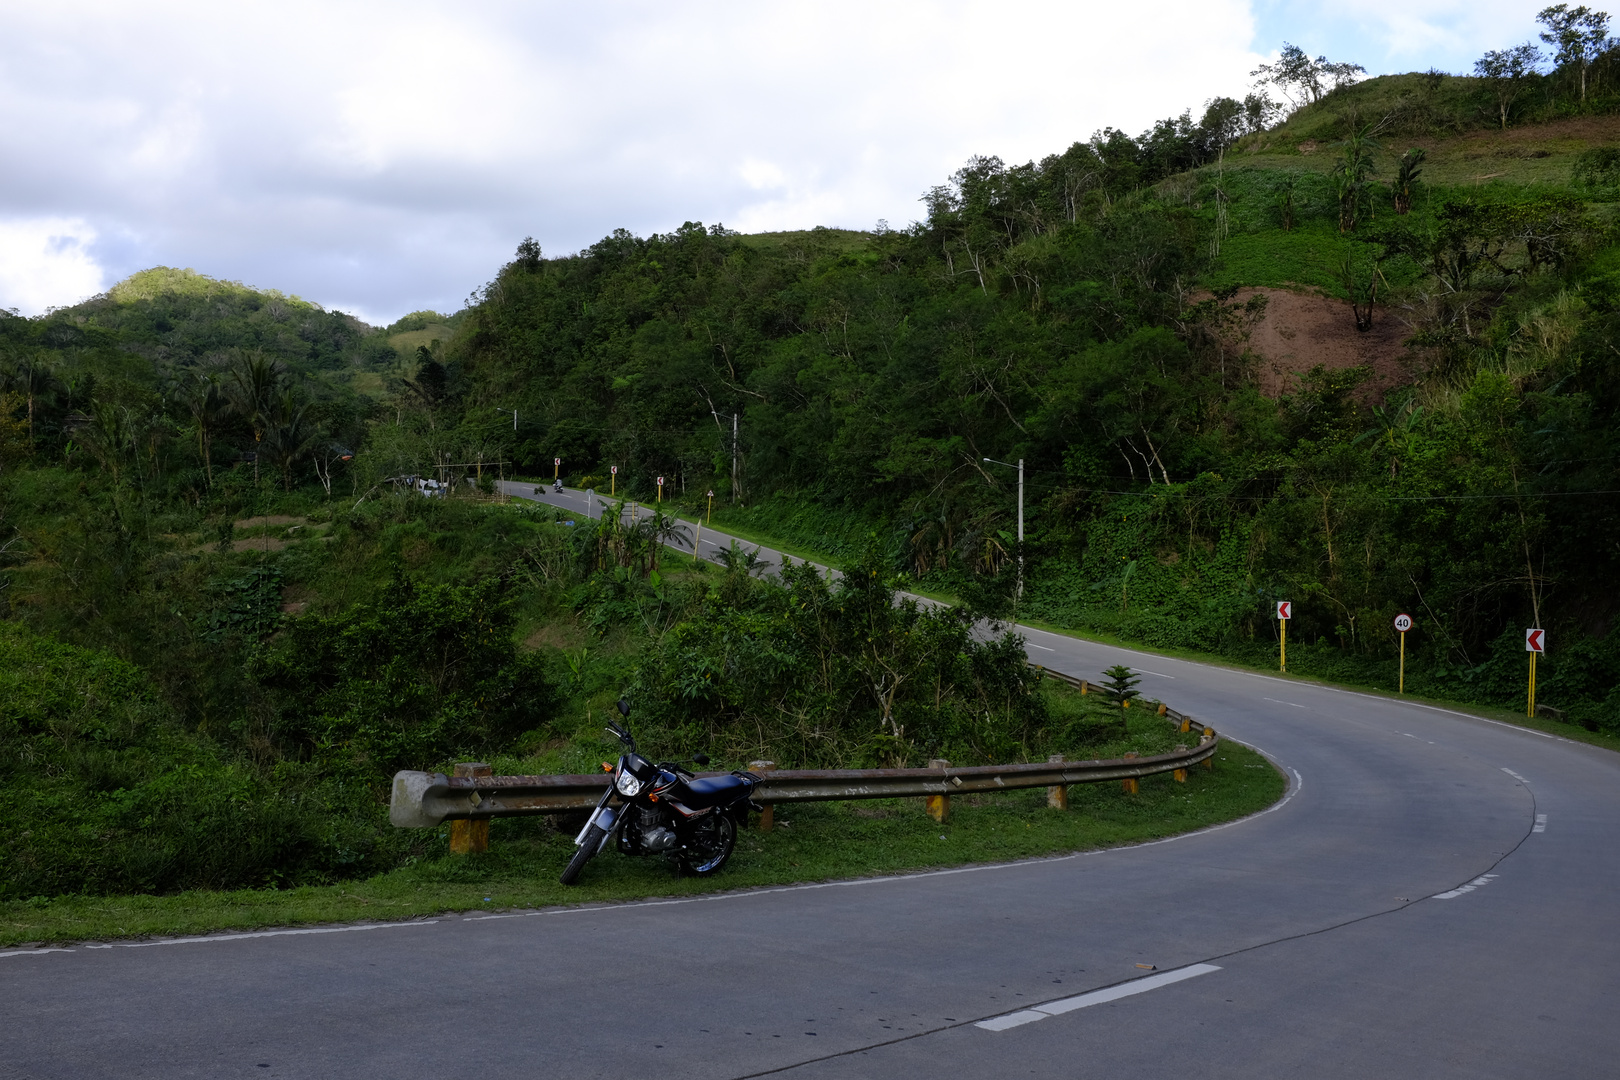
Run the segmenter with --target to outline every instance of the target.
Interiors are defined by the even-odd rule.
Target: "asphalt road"
[[[1115,1077],[1613,1077],[1620,1067],[1620,755],[1438,709],[1029,632],[1030,655],[1055,669],[1088,676],[1117,661],[1147,673],[1146,688],[1270,755],[1292,778],[1288,799],[1263,815],[1175,840],[1079,856],[950,872],[658,902],[439,919],[408,924],[0,953],[8,1009],[0,1031],[0,1077],[351,1077],[486,1075],[529,1077]]]

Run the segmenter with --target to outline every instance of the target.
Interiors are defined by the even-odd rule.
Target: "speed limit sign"
[[[1394,620],[1394,629],[1400,633],[1404,633],[1411,629],[1413,622],[1412,618],[1408,614],[1402,613],[1396,616]]]

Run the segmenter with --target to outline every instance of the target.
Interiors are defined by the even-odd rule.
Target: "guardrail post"
[[[935,821],[944,824],[950,817],[950,796],[945,794],[925,796],[925,807],[927,812]],[[928,764],[928,769],[937,769],[943,771],[949,768],[951,763],[947,760],[941,759],[931,759]]]
[[[1205,725],[1203,728],[1201,742],[1206,741],[1214,736],[1214,728]],[[1213,770],[1214,766],[1214,754],[1204,759],[1203,764],[1206,769]]]
[[[451,821],[450,853],[460,855],[487,851],[489,843],[489,819],[474,820],[459,819]],[[492,767],[484,763],[459,763],[454,766],[453,776],[459,778],[482,778],[492,776]]]
[[[1186,783],[1188,776],[1188,770],[1185,768],[1178,768],[1171,771],[1176,782]],[[1179,753],[1186,753],[1187,747],[1183,744],[1175,746],[1175,751]]]
[[[1050,809],[1067,810],[1068,806],[1067,799],[1067,788],[1064,784],[1047,787],[1047,804]],[[1055,754],[1048,757],[1049,763],[1062,763],[1065,755]]]
[[[1164,703],[1160,703],[1156,714],[1161,717],[1166,716],[1169,707]]]
[[[1187,733],[1191,731],[1192,717],[1189,715],[1183,715],[1179,728],[1179,733]]]
[[[774,825],[774,804],[766,803],[760,814],[758,826],[761,832],[772,832]],[[777,769],[776,762],[769,761],[754,761],[749,763],[749,771],[764,776]]]
[[[1139,783],[1137,778],[1133,777],[1122,778],[1122,787],[1125,793],[1134,795],[1139,793]],[[1137,752],[1129,752],[1123,755],[1123,760],[1132,760],[1138,757]]]

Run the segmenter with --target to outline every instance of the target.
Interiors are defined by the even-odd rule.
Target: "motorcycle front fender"
[[[588,833],[593,825],[603,829],[604,835],[600,846],[605,847],[608,839],[613,834],[618,818],[618,811],[613,807],[604,805],[597,808],[588,820],[576,838],[575,843],[577,847],[583,844]]]

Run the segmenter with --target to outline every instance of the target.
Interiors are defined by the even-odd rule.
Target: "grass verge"
[[[1156,839],[1239,818],[1263,809],[1282,797],[1287,781],[1262,756],[1229,741],[1217,752],[1215,769],[1192,768],[1187,783],[1178,783],[1168,774],[1145,778],[1137,795],[1126,795],[1117,782],[1071,786],[1068,812],[1047,809],[1044,789],[956,797],[950,822],[940,826],[923,813],[921,798],[783,806],[774,832],[744,831],[729,865],[712,879],[679,878],[659,859],[632,859],[610,852],[589,864],[579,886],[567,890],[555,882],[572,851],[572,833],[539,818],[492,821],[490,852],[473,857],[436,854],[395,871],[359,882],[283,890],[199,891],[167,896],[65,897],[0,904],[0,946],[176,935],[354,921],[397,920],[476,910],[529,909],[563,904],[621,901],[893,874],[1066,854]],[[440,830],[435,851],[446,852],[446,828]]]

